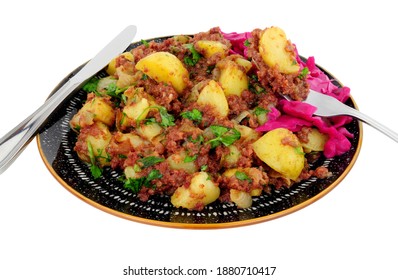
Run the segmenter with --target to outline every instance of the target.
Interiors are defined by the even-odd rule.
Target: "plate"
[[[77,136],[69,127],[69,121],[82,105],[86,98],[86,92],[82,90],[76,90],[50,117],[47,123],[41,130],[37,138],[39,152],[47,168],[60,184],[77,197],[99,209],[119,217],[133,221],[152,225],[176,228],[202,229],[225,228],[249,225],[267,221],[287,215],[305,207],[320,199],[338,185],[346,176],[352,168],[360,152],[363,130],[360,121],[354,120],[346,127],[354,136],[351,140],[352,145],[350,150],[343,155],[329,159],[321,158],[314,163],[312,167],[324,166],[334,175],[326,179],[311,178],[296,184],[287,189],[283,189],[254,198],[252,207],[245,209],[238,209],[235,205],[215,202],[199,212],[173,207],[168,196],[153,196],[146,202],[142,202],[132,193],[124,188],[122,183],[118,179],[123,173],[105,168],[102,178],[93,180],[88,166],[79,159],[73,149]],[[53,93],[82,68],[84,63],[64,78],[54,90]],[[322,70],[333,80],[336,85],[343,86],[334,77],[322,68],[317,66]],[[354,100],[351,98],[345,103],[352,107],[357,108]],[[96,74],[97,78],[108,76],[104,70]],[[141,42],[130,44],[129,50],[141,44]],[[161,41],[168,37],[162,37],[154,40]]]

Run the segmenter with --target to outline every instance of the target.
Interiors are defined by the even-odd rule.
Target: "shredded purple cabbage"
[[[252,36],[250,32],[236,33],[237,32],[227,33],[221,32],[224,37],[224,38],[230,41],[232,45],[230,52],[233,54],[239,54],[245,57],[247,57],[247,46],[245,46],[245,42]]]
[[[320,132],[329,136],[324,148],[324,153],[325,157],[330,158],[343,154],[350,149],[351,144],[348,138],[354,137],[344,126],[352,121],[352,117],[343,116],[333,117],[326,119],[319,117],[313,115],[316,108],[308,104],[297,101],[280,100],[279,104],[281,109],[272,108],[268,114],[268,121],[256,129],[259,131],[269,131],[278,128],[285,128],[295,132],[299,131],[304,127],[317,127]],[[296,57],[301,69],[307,67],[309,72],[306,78],[309,84],[311,89],[332,96],[344,103],[350,96],[350,89],[347,87],[339,87],[334,84],[325,73],[316,66],[314,57],[309,57],[306,62],[302,61],[299,56],[296,47]],[[239,33],[223,33],[224,38],[228,39],[232,43],[231,53],[237,53],[247,58],[247,47],[244,42],[251,37],[251,32]]]

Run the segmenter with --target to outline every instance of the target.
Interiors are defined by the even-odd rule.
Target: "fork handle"
[[[398,142],[398,134],[384,125],[375,120],[367,115],[359,111],[347,106],[350,110],[350,115],[364,122],[383,133],[395,141]]]

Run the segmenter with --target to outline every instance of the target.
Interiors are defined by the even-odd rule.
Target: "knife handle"
[[[105,67],[107,63],[127,48],[137,32],[137,27],[133,25],[128,26],[112,40],[93,58],[87,62],[83,68],[73,76],[61,87],[38,109],[13,129],[0,139],[0,175],[9,167],[25,148],[52,113],[76,88],[87,80],[93,75]]]
[[[70,79],[38,109],[19,124],[0,139],[0,174],[2,174],[15,160],[34,137],[54,110],[62,103],[66,96],[79,86],[79,83],[75,83],[74,78]]]

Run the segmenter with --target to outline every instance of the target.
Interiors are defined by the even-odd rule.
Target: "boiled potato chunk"
[[[303,149],[296,135],[287,129],[283,128],[278,128],[268,132],[255,142],[253,144],[253,149],[256,155],[264,162],[273,169],[285,177],[296,181],[304,167],[305,161]]]
[[[171,169],[176,170],[183,170],[191,174],[195,173],[198,169],[194,161],[192,160],[187,161],[187,154],[184,150],[180,152],[175,154],[170,155],[166,160],[168,163]]]
[[[324,149],[325,144],[328,139],[328,135],[322,134],[319,130],[315,128],[311,128],[308,134],[308,142],[303,142],[302,140],[301,144],[304,149],[304,151],[308,153],[314,151],[323,151]]]
[[[221,117],[227,117],[229,112],[228,102],[225,95],[223,90],[219,84],[215,81],[211,80],[201,91],[198,97],[197,102],[199,105],[208,105],[212,106],[219,115]]]
[[[116,61],[118,57],[115,58],[114,57],[108,65],[106,71],[111,76],[115,74],[116,70]],[[119,55],[122,56],[127,60],[132,61],[134,60],[133,54],[129,52],[125,52]]]
[[[215,54],[220,54],[220,57],[223,58],[227,56],[228,51],[228,47],[224,44],[220,42],[216,41],[204,40],[200,40],[195,43],[195,49],[200,53],[206,58],[209,58]]]
[[[133,103],[127,106],[123,109],[123,113],[130,119],[134,121],[137,121],[145,119],[149,111],[150,104],[148,100],[149,99],[143,98],[142,99],[135,103]]]
[[[227,60],[219,64],[220,74],[218,79],[224,91],[226,96],[232,95],[236,95],[241,96],[243,90],[248,89],[248,79],[243,67],[239,65],[235,62],[231,60]]]
[[[122,142],[128,143],[132,147],[136,149],[143,145],[146,145],[150,143],[139,136],[133,133],[124,133],[118,132],[114,135],[114,139],[116,143],[124,143]]]
[[[182,186],[177,188],[171,198],[171,203],[176,207],[181,207],[186,208],[192,210],[201,210],[204,206],[209,204],[213,202],[218,198],[220,194],[220,190],[217,184],[212,181],[209,176],[206,172],[198,172],[194,174],[191,180],[188,188]]]
[[[158,82],[168,83],[172,85],[175,90],[180,93],[184,90],[187,85],[187,81],[189,80],[189,74],[187,70],[182,63],[177,57],[170,53],[166,52],[155,52],[145,57],[138,61],[136,65],[136,69],[141,71],[146,74],[150,77]]]
[[[262,58],[265,63],[272,68],[274,67],[278,67],[279,71],[285,74],[290,74],[299,72],[299,66],[296,60],[295,56],[294,47],[289,40],[287,40],[285,32],[281,28],[277,27],[271,27],[265,29],[262,33],[259,43],[259,51]]]
[[[77,131],[82,128],[91,125],[95,122],[98,121],[110,126],[112,125],[115,119],[115,112],[113,108],[109,103],[108,100],[102,97],[95,96],[95,97],[87,101],[83,106],[78,112],[78,113],[74,115],[70,123],[72,129],[77,130]]]
[[[147,124],[143,124],[136,129],[137,133],[143,137],[144,138],[152,142],[152,141],[155,137],[159,135],[163,132],[163,128],[157,123],[149,123]]]
[[[77,153],[80,159],[88,163],[92,162],[91,161],[91,155],[97,163],[101,166],[106,166],[110,164],[107,153],[106,154],[106,149],[110,142],[112,136],[107,126],[101,122],[95,122],[94,124],[88,127],[83,128],[80,133],[78,137],[76,147],[80,147],[77,149]],[[89,153],[91,149],[92,154]]]

